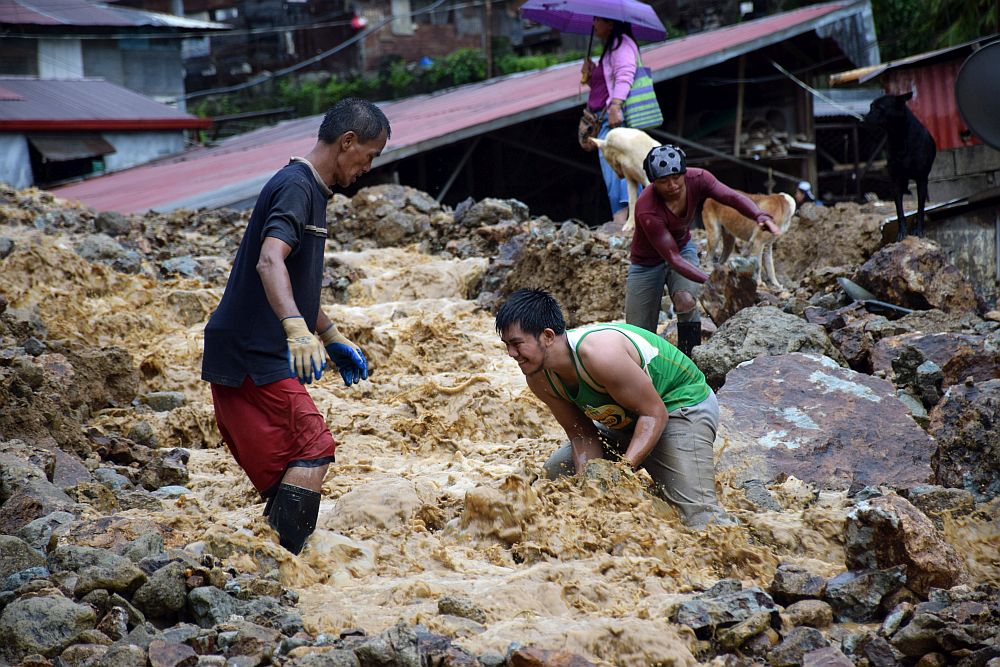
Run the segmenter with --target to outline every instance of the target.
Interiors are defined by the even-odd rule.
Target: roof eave
[[[189,118],[161,119],[89,119],[67,120],[0,120],[0,132],[83,131],[125,131],[207,129],[213,125],[211,119],[191,117]]]

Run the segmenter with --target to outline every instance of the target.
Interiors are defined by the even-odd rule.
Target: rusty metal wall
[[[939,243],[951,262],[971,281],[975,288],[986,300],[990,307],[996,307],[1000,289],[1000,210],[993,207],[986,207],[937,221],[928,221],[925,229],[927,238]]]
[[[886,92],[897,94],[913,91],[914,95],[908,106],[927,128],[935,140],[939,151],[982,143],[972,135],[964,142],[961,134],[969,132],[958,110],[954,90],[956,77],[963,61],[958,59],[919,67],[891,70],[885,74],[884,85]]]

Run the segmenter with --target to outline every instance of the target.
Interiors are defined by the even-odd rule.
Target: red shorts
[[[334,461],[336,444],[325,422],[305,388],[297,379],[289,378],[258,387],[248,376],[241,387],[237,388],[215,384],[211,384],[216,420],[224,441],[239,465],[246,473],[257,490],[264,494],[277,485],[289,465],[320,465]]]

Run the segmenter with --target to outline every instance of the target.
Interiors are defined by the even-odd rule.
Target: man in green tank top
[[[518,364],[532,392],[544,402],[570,438],[544,465],[549,477],[583,472],[589,459],[619,458],[635,469],[645,468],[659,487],[660,495],[677,508],[685,524],[699,529],[709,523],[730,524],[735,522],[718,503],[714,482],[713,446],[719,419],[718,401],[698,367],[672,344],[647,330],[626,324],[598,324],[567,331],[560,305],[548,292],[536,289],[519,289],[497,311],[496,328],[510,355]]]

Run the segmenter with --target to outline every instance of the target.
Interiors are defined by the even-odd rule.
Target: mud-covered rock
[[[926,483],[932,478],[931,458],[936,449],[934,441],[912,420],[889,382],[842,368],[828,358],[803,354],[763,356],[735,368],[718,394],[721,418],[718,438],[725,444],[716,468],[731,473],[736,481],[755,479],[770,482],[785,474],[827,489],[884,484],[903,487]]]
[[[788,605],[802,600],[822,598],[826,587],[826,580],[803,567],[788,563],[781,563],[777,567],[768,591],[775,601],[783,605]]]
[[[580,655],[565,649],[557,650],[532,647],[525,647],[512,650],[509,659],[510,667],[595,667],[595,664]]]
[[[981,498],[990,498],[1000,495],[1000,427],[1000,380],[990,380],[985,382],[956,385],[950,388],[942,400],[931,412],[929,433],[937,440],[938,449],[933,461],[937,483],[944,486],[964,489]]]
[[[796,627],[786,634],[779,645],[774,648],[768,655],[768,663],[776,667],[796,667],[802,664],[803,655],[816,649],[828,647],[829,642],[818,629],[807,627]]]
[[[763,356],[783,355],[795,352],[818,354],[832,358],[842,365],[847,365],[842,356],[832,343],[823,328],[771,306],[762,306],[742,309],[719,328],[709,341],[703,343],[694,350],[694,360],[706,376],[706,380],[716,389],[723,385],[729,372],[741,363]]]
[[[847,568],[854,570],[882,569],[900,565],[904,566],[907,587],[919,595],[926,596],[931,588],[949,588],[962,581],[965,575],[963,564],[953,548],[943,540],[931,520],[904,498],[893,494],[859,502],[847,515],[845,531],[845,554]]]
[[[777,613],[777,608],[769,595],[759,588],[753,587],[743,590],[739,590],[721,594],[717,596],[697,598],[681,603],[672,616],[672,621],[692,628],[699,637],[710,636],[715,628],[741,622],[753,615],[762,612]]]
[[[0,616],[0,650],[9,659],[15,661],[34,653],[51,657],[56,656],[75,641],[83,631],[94,628],[97,619],[94,610],[89,605],[77,604],[62,596],[21,597],[7,605]]]
[[[822,629],[832,625],[834,616],[832,607],[824,601],[815,599],[804,599],[787,606],[782,615],[788,626],[804,626]]]
[[[441,597],[438,601],[438,613],[452,615],[473,620],[479,623],[486,623],[487,618],[484,610],[470,599],[464,596],[456,595],[447,595]]]
[[[188,483],[189,479],[187,464],[190,458],[190,454],[186,449],[174,448],[166,451],[157,450],[151,462],[142,469],[137,480],[145,489],[152,491],[165,486],[182,486]]]
[[[942,249],[935,242],[911,236],[898,243],[889,244],[877,252],[859,268],[854,280],[884,301],[909,308],[919,309],[936,308],[951,313],[965,313],[975,311],[977,304],[973,287],[966,277],[950,262]]]
[[[757,283],[754,277],[755,265],[741,257],[735,257],[725,263],[716,266],[704,286],[700,301],[709,316],[716,325],[721,325],[742,309],[750,307],[757,303]]]
[[[956,519],[967,516],[975,510],[975,496],[970,492],[964,489],[950,488],[933,485],[919,485],[908,490],[903,494],[913,505],[927,516],[934,524],[937,529],[942,529],[945,517]]]

